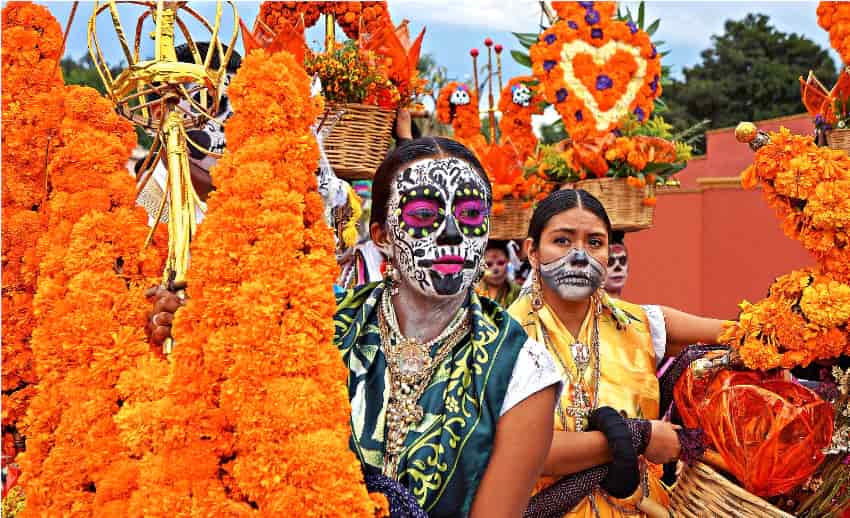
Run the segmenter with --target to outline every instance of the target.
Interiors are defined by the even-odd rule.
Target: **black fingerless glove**
[[[598,430],[605,435],[612,453],[613,459],[608,466],[608,473],[600,486],[614,498],[626,498],[632,495],[640,485],[640,473],[637,448],[632,440],[632,434],[625,418],[611,407],[601,407],[592,412],[589,419],[589,426],[591,430]]]

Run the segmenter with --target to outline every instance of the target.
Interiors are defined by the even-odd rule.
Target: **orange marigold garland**
[[[30,339],[35,323],[32,306],[38,275],[39,256],[36,243],[46,228],[43,206],[46,195],[46,166],[52,147],[56,146],[57,129],[62,116],[60,95],[55,92],[63,87],[61,72],[56,65],[61,56],[62,34],[59,25],[46,8],[23,2],[10,2],[2,9],[2,149],[3,163],[2,186],[2,249],[3,264],[2,287],[2,423],[4,431],[13,431],[24,415],[36,381]],[[4,442],[4,451],[13,455],[12,441]]]
[[[454,136],[456,140],[472,148],[487,144],[480,132],[481,124],[479,113],[479,100],[473,89],[464,83],[453,81],[444,86],[440,91],[437,99],[436,112],[437,119],[442,123],[451,125],[454,131]]]
[[[521,161],[525,161],[535,150],[538,142],[532,127],[532,116],[542,114],[542,97],[538,93],[538,87],[533,77],[527,76],[519,76],[511,79],[502,90],[499,99],[498,109],[501,113],[499,127],[503,142],[511,142],[516,149]]]
[[[838,52],[842,60],[845,64],[850,62],[850,4],[845,2],[833,1],[821,1],[817,6],[818,25],[829,33],[830,41],[831,46]]]
[[[754,304],[745,301],[741,303],[741,313],[737,322],[731,323],[720,337],[720,341],[736,348],[748,369],[767,370],[779,367],[792,368],[800,365],[805,366],[815,360],[833,358],[850,352],[847,327],[850,316],[850,287],[833,279],[830,275],[811,270],[798,270],[778,278],[772,286],[768,297]]]
[[[331,14],[349,39],[357,39],[361,32],[371,34],[391,22],[386,2],[378,1],[351,2],[341,1],[317,2],[274,2],[266,1],[261,4],[259,15],[260,20],[275,31],[284,20],[293,25],[303,18],[305,28],[313,27],[322,14]]]
[[[177,314],[173,326],[175,341],[168,374],[148,376],[143,368],[122,377],[122,397],[143,393],[150,400],[124,404],[116,418],[123,440],[141,460],[139,488],[130,501],[129,515],[169,515],[175,509],[186,509],[199,516],[227,515],[368,516],[387,511],[384,498],[371,499],[363,485],[360,464],[348,447],[350,414],[345,381],[348,374],[332,342],[335,303],[331,288],[337,273],[332,232],[323,221],[323,203],[316,190],[317,147],[309,128],[322,109],[321,99],[310,97],[309,78],[290,54],[254,50],[246,56],[228,91],[235,113],[226,126],[228,150],[211,173],[217,189],[208,199],[208,213],[192,246],[192,263],[188,277],[190,300]],[[151,390],[151,383],[164,375],[161,391]]]
[[[144,333],[147,306],[142,292],[159,278],[165,256],[156,248],[142,249],[148,229],[146,212],[135,204],[135,183],[125,164],[137,140],[130,124],[117,116],[111,104],[91,88],[66,87],[60,98],[64,114],[48,169],[51,191],[46,211],[48,229],[37,244],[42,257],[34,305],[37,324],[31,340],[39,381],[22,428],[27,438],[27,451],[21,455],[21,483],[28,501],[23,515],[39,516],[123,514],[128,496],[138,481],[138,467],[119,437],[114,417],[123,401],[115,387],[122,372],[153,355]]]
[[[654,101],[661,93],[661,71],[660,56],[647,33],[638,29],[634,24],[615,20],[592,8],[586,9],[590,21],[560,20],[541,34],[539,40],[530,50],[533,74],[541,82],[542,92],[548,102],[555,106],[570,134],[579,131],[605,132],[616,128],[622,119],[631,114],[641,122],[648,120],[654,106]]]
[[[742,174],[742,184],[750,189],[760,184],[765,199],[783,221],[783,230],[790,238],[798,240],[815,256],[822,268],[844,283],[850,281],[850,200],[847,193],[850,188],[850,159],[846,152],[817,146],[810,137],[794,135],[783,127],[779,132],[771,133],[769,143],[758,149],[753,162]]]

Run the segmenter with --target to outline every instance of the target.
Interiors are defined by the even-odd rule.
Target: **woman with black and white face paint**
[[[557,405],[553,441],[544,468],[546,486],[558,479],[562,481],[532,503],[533,512],[544,506],[551,517],[553,500],[572,507],[555,507],[560,514],[575,517],[618,517],[666,506],[669,497],[646,463],[667,463],[679,457],[680,445],[674,425],[659,420],[659,385],[655,375],[658,356],[675,355],[683,345],[700,342],[714,342],[721,331],[722,321],[693,316],[669,308],[654,306],[655,310],[609,298],[604,291],[612,226],[603,205],[585,190],[558,190],[539,203],[531,220],[526,246],[532,266],[532,286],[508,310],[522,324],[531,337],[545,344],[556,359],[567,386]],[[606,474],[600,488],[590,492],[591,484],[571,483],[591,470],[604,466]],[[564,494],[553,494],[555,487]]]
[[[406,486],[429,516],[521,516],[551,442],[554,404],[561,379],[550,356],[540,344],[529,340],[520,326],[492,302],[479,299],[472,288],[479,277],[488,234],[491,188],[479,161],[464,146],[445,138],[423,138],[402,144],[388,156],[375,175],[372,192],[371,237],[389,259],[385,281],[356,289],[339,299],[335,340],[350,371],[348,388],[352,406],[352,445],[369,477],[379,473]]]

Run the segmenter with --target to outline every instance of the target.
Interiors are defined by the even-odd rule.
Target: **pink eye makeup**
[[[471,184],[467,184],[459,187],[455,193],[453,214],[460,228],[464,235],[479,237],[487,233],[489,226],[489,205],[485,198],[485,193],[480,190],[477,186]]]
[[[411,237],[418,238],[426,237],[439,228],[445,218],[444,200],[439,191],[427,186],[420,186],[409,190],[401,195],[399,207],[396,211],[400,228]]]

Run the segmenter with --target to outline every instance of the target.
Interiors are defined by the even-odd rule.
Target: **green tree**
[[[435,58],[432,54],[426,54],[421,56],[417,64],[420,77],[426,80],[423,97],[431,100],[431,101],[436,108],[438,95],[441,89],[452,80],[448,76],[448,72],[447,67],[438,64]],[[423,135],[451,135],[451,127],[440,123],[436,118],[436,110],[433,110],[427,119],[422,120],[418,123]]]
[[[727,20],[723,35],[712,35],[713,47],[701,52],[702,62],[692,67],[683,69],[684,80],[675,80],[665,87],[662,97],[669,108],[664,115],[679,131],[707,118],[711,128],[730,127],[744,120],[755,121],[799,113],[804,110],[800,97],[799,76],[805,76],[811,69],[826,86],[833,84],[837,76],[836,66],[828,52],[806,37],[793,33],[789,34],[779,31],[769,23],[768,16],[761,14],[749,14],[741,21]],[[697,142],[697,149],[704,149],[704,142]]]

